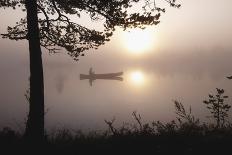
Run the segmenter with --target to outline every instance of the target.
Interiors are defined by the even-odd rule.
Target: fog
[[[138,56],[127,51],[122,41],[122,35],[124,32],[118,28],[110,42],[96,50],[92,50],[86,51],[86,56],[80,58],[78,62],[69,57],[63,49],[60,53],[51,55],[43,48],[44,77],[45,81],[46,127],[50,129],[52,128],[67,127],[85,129],[101,129],[106,127],[103,119],[112,119],[114,116],[119,124],[125,121],[132,121],[131,113],[135,110],[142,115],[144,121],[158,120],[165,121],[175,119],[173,100],[177,99],[182,102],[187,107],[191,106],[194,114],[203,120],[206,121],[209,114],[202,101],[207,98],[208,93],[215,93],[215,88],[225,88],[226,94],[232,97],[232,81],[228,80],[226,76],[232,75],[231,63],[232,53],[232,47],[231,43],[232,37],[232,3],[230,0],[214,1],[189,0],[183,2],[181,9],[169,9],[166,14],[161,17],[161,23],[157,26],[153,28],[155,40],[153,48]],[[28,110],[28,104],[24,95],[29,86],[29,64],[28,45],[26,41],[13,41],[5,39],[0,39],[0,69],[1,73],[0,80],[0,127],[7,126],[23,129]],[[124,71],[123,81],[115,81],[95,80],[91,88],[87,80],[80,81],[79,74],[88,73],[91,66],[96,73],[103,73]],[[21,14],[16,12],[12,14],[13,10],[1,10],[1,14],[0,18],[2,22],[0,28],[1,33],[5,32],[7,25],[14,25],[14,21],[20,18]],[[144,74],[145,83],[140,86],[135,85],[131,82],[130,73],[139,70]]]

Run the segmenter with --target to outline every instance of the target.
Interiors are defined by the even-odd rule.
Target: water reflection
[[[80,74],[80,80],[89,80],[90,87],[91,86],[92,86],[94,81],[97,80],[112,80],[123,81],[123,74],[124,74],[123,72],[119,72],[103,73],[99,74],[94,72],[92,68],[90,68],[88,74]],[[125,82],[126,86],[128,84],[130,84],[134,86],[141,86],[148,82],[147,76],[145,76],[144,72],[143,72],[140,70],[133,70],[131,71],[126,71],[126,76],[124,78],[126,79]]]
[[[139,85],[143,85],[145,82],[145,77],[143,72],[139,71],[135,71],[131,73],[130,76],[130,80],[132,84],[139,86]]]

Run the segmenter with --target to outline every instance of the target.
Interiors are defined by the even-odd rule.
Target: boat
[[[90,79],[89,80],[91,87],[93,82],[93,81],[98,79],[109,80],[116,80],[123,81],[123,78],[119,76],[122,76],[123,74],[123,72],[110,73],[100,74],[95,74],[93,70],[92,71],[92,67],[91,69],[90,67],[89,74],[80,74],[80,80]]]

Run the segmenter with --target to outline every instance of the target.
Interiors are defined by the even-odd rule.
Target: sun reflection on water
[[[130,76],[130,82],[131,80],[132,84],[137,85],[143,85],[145,82],[145,77],[143,73],[144,72],[139,71],[135,71],[131,73]]]

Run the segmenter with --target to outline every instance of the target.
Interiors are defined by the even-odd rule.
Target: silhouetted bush
[[[224,126],[227,120],[226,120],[228,116],[228,111],[230,110],[231,106],[225,103],[225,100],[229,97],[222,94],[224,94],[224,89],[222,89],[216,88],[218,94],[214,95],[209,94],[209,99],[207,100],[202,101],[207,105],[207,109],[209,109],[212,116],[216,121],[217,123],[217,127],[219,128]]]

